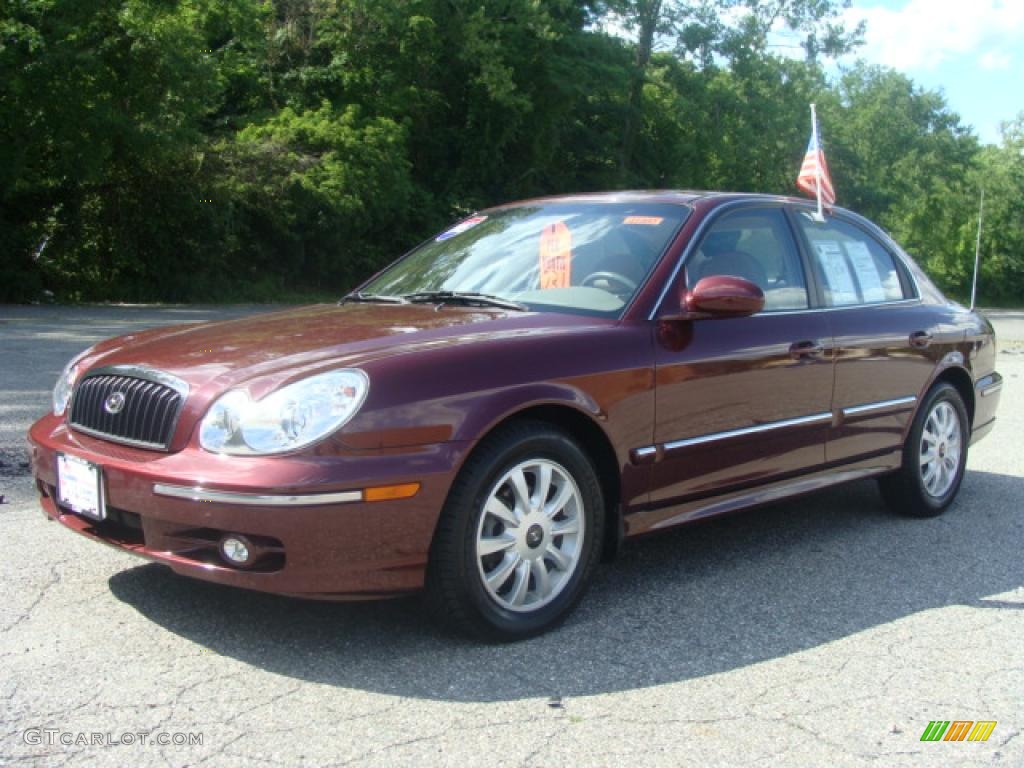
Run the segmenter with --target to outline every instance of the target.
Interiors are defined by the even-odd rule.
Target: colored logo
[[[930,721],[920,739],[922,741],[988,741],[998,721]]]

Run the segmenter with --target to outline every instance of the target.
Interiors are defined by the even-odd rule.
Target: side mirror
[[[727,275],[716,275],[702,278],[691,290],[683,294],[681,305],[683,318],[697,319],[703,317],[734,318],[752,315],[763,310],[765,301],[764,293],[757,285],[743,278]]]

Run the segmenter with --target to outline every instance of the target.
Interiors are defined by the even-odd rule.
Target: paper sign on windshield
[[[569,229],[561,220],[545,227],[541,235],[539,247],[540,289],[568,288],[571,284],[572,237]]]
[[[863,300],[868,303],[886,301],[886,294],[876,264],[866,244],[858,241],[851,241],[844,244],[862,290]]]
[[[831,303],[836,306],[840,305],[855,304],[859,301],[856,288],[846,260],[837,241],[819,241],[815,244],[831,293]]]

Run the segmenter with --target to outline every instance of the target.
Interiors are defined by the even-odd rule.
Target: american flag
[[[796,183],[799,189],[814,198],[818,198],[818,183],[819,177],[821,184],[821,202],[826,205],[834,205],[836,200],[833,186],[822,146],[819,140],[819,134],[816,122],[812,127],[812,135]]]

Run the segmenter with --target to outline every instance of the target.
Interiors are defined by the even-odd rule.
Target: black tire
[[[947,382],[939,382],[929,390],[917,412],[903,449],[902,466],[896,472],[879,478],[879,488],[885,501],[892,511],[907,516],[923,518],[936,516],[944,512],[956,497],[964,475],[970,437],[970,424],[966,408],[957,389]],[[922,461],[923,436],[932,414],[949,413],[950,407],[957,420],[959,436],[959,456],[949,482],[940,483],[935,494],[927,486]]]
[[[427,606],[433,616],[446,626],[478,638],[497,641],[514,641],[534,636],[554,627],[567,616],[583,596],[600,556],[604,525],[604,501],[597,474],[589,457],[571,437],[543,421],[514,422],[486,438],[474,451],[455,480],[438,523],[430,553],[426,587]],[[563,470],[561,489],[551,483],[550,502],[539,501],[541,507],[555,508],[554,497],[567,487],[578,492],[566,505],[580,530],[575,537],[558,536],[550,526],[541,532],[543,543],[536,541],[536,525],[529,526],[535,535],[530,539],[528,525],[505,529],[497,523],[499,534],[517,541],[514,546],[493,556],[501,565],[514,559],[518,563],[526,562],[518,554],[526,545],[536,548],[528,553],[541,564],[527,563],[524,593],[543,594],[542,586],[549,586],[548,571],[560,577],[546,604],[537,596],[535,608],[527,604],[511,610],[498,601],[515,599],[490,592],[484,577],[502,569],[485,572],[490,556],[479,554],[477,546],[486,526],[495,527],[496,517],[485,513],[484,506],[496,496],[511,489],[512,482],[501,484],[516,469],[534,461]],[[559,571],[539,549],[550,546],[572,547],[574,565]],[[531,500],[539,484],[539,474],[529,474],[529,466],[522,476],[530,482]],[[552,527],[573,522],[561,511],[550,519]],[[509,593],[520,583],[519,571],[511,571],[509,578],[515,582]],[[545,568],[538,581],[534,567]],[[542,514],[540,507],[531,514]]]

